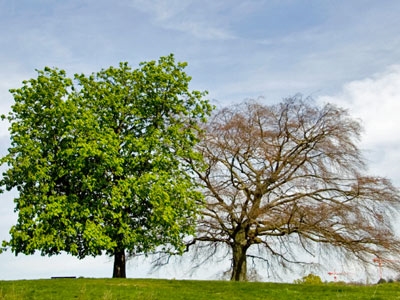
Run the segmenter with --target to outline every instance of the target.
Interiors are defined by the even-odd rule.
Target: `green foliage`
[[[309,275],[305,276],[300,279],[294,280],[294,283],[297,284],[322,284],[322,282],[321,278],[317,275],[310,273]]]
[[[15,253],[33,254],[37,249],[43,255],[53,255],[65,251],[80,258],[99,255],[104,251],[110,255],[119,250],[146,253],[161,245],[168,251],[182,252],[184,248],[182,237],[194,234],[194,222],[203,195],[198,192],[189,167],[186,161],[190,160],[202,164],[201,155],[194,151],[194,145],[198,142],[199,124],[205,121],[212,109],[208,101],[203,99],[206,93],[189,90],[190,77],[184,72],[185,63],[176,63],[172,54],[155,61],[141,63],[139,69],[131,69],[126,62],[90,75],[76,74],[73,79],[67,77],[64,70],[46,68],[38,71],[37,78],[24,81],[22,88],[10,90],[16,100],[7,118],[10,123],[11,146],[7,155],[1,159],[1,164],[8,166],[0,183],[6,190],[17,189],[20,195],[15,199],[18,222],[10,229],[11,239],[3,242],[3,247],[8,247]]]
[[[345,285],[341,286],[331,285],[304,285],[252,282],[207,281],[175,280],[127,279],[55,279],[48,280],[0,281],[0,299],[16,299],[20,300],[31,299],[51,300],[64,299],[116,299],[120,300],[131,299],[186,300],[190,299],[203,300],[239,300],[243,299],[262,300],[270,299],[279,300],[310,300],[315,299],[319,300],[338,299],[360,300],[371,299],[399,299],[399,284],[393,284],[366,286],[357,286]]]

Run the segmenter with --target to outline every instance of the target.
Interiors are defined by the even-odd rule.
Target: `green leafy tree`
[[[294,283],[297,284],[322,284],[322,282],[321,278],[317,275],[311,273],[306,276],[304,276],[300,279],[294,280]]]
[[[0,162],[8,166],[1,181],[1,185],[8,190],[16,188],[19,194],[15,201],[18,217],[17,224],[10,229],[11,239],[3,242],[3,247],[9,248],[15,253],[33,254],[37,250],[43,255],[55,255],[64,251],[80,258],[105,254],[114,256],[113,277],[126,277],[125,264],[125,253],[150,253],[160,246],[165,251],[182,253],[185,248],[183,237],[194,233],[194,221],[203,197],[197,190],[190,167],[185,161],[194,160],[201,166],[201,155],[194,151],[194,145],[198,142],[199,124],[204,121],[213,108],[204,98],[206,92],[192,91],[188,87],[191,79],[184,71],[186,63],[176,63],[173,54],[155,61],[141,63],[139,69],[131,69],[126,62],[90,75],[75,75],[73,79],[68,78],[63,70],[47,68],[38,72],[38,77],[24,82],[21,88],[11,90],[15,103],[7,118],[10,123],[11,146],[7,155]]]

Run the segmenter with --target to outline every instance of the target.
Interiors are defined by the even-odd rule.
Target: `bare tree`
[[[263,250],[261,258],[276,257],[282,262],[300,262],[293,247],[312,254],[314,245],[342,254],[363,264],[372,262],[373,257],[387,258],[399,255],[400,243],[393,230],[392,218],[400,202],[399,192],[387,178],[365,176],[365,163],[357,144],[362,129],[359,123],[348,115],[347,111],[328,103],[321,107],[310,101],[294,97],[272,106],[265,106],[255,102],[247,102],[219,110],[210,120],[205,129],[205,135],[200,147],[208,165],[206,169],[197,169],[197,174],[204,188],[206,200],[203,216],[198,222],[197,235],[192,244],[226,245],[232,256],[231,280],[240,281],[247,279],[247,260],[249,248],[253,246]]]

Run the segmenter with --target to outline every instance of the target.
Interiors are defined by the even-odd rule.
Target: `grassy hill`
[[[216,299],[221,300],[249,299],[276,300],[291,299],[289,300],[334,299],[400,299],[400,284],[396,283],[366,286],[331,284],[312,285],[300,284],[288,284],[241,282],[213,281],[197,281],[134,279],[85,279],[60,279],[5,281],[0,281],[0,299],[33,300],[60,299],[64,300],[71,299],[99,299],[109,300],[113,299],[158,300],[170,299],[177,300],[183,299],[210,300]]]

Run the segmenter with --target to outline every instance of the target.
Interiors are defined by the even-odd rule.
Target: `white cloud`
[[[400,129],[400,118],[398,117],[400,110],[400,65],[393,65],[384,72],[365,79],[351,82],[344,85],[342,92],[336,96],[329,96],[321,97],[320,100],[327,102],[333,102],[349,109],[352,116],[358,117],[362,120],[366,133],[363,140],[365,145],[372,147],[382,144],[386,144],[397,143],[400,139],[400,134],[397,138],[398,129]]]
[[[129,2],[131,6],[141,11],[149,14],[153,19],[155,23],[164,28],[182,32],[190,34],[196,38],[210,40],[226,40],[235,38],[233,34],[220,23],[221,16],[217,14],[221,8],[215,2],[205,1],[199,6],[195,1],[163,0],[152,1],[138,0],[133,0]],[[207,10],[203,8],[207,6]]]
[[[341,92],[334,96],[322,96],[318,100],[322,102],[331,102],[348,109],[351,116],[360,119],[365,130],[362,140],[361,147],[365,150],[366,156],[370,161],[371,170],[378,175],[387,176],[393,178],[396,183],[400,185],[400,175],[397,174],[397,169],[400,164],[400,120],[399,116],[400,108],[400,65],[392,65],[382,72],[365,79],[350,82],[345,84]]]

